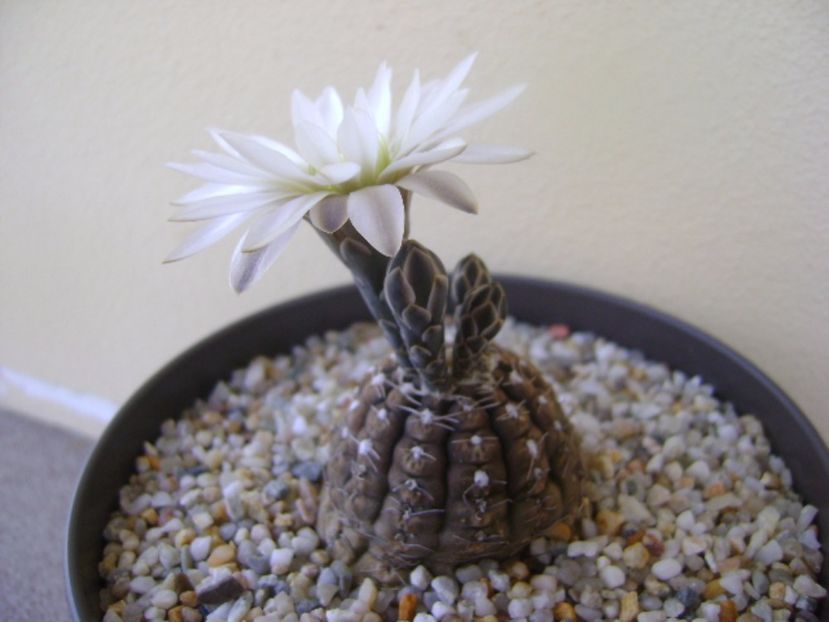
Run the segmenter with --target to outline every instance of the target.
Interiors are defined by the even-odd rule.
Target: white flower
[[[191,164],[170,163],[171,167],[208,182],[174,202],[182,207],[172,221],[208,221],[170,254],[166,261],[176,261],[204,249],[243,224],[250,223],[236,247],[231,264],[231,285],[240,292],[253,283],[284,249],[305,216],[320,231],[332,234],[348,221],[375,249],[391,257],[402,243],[406,216],[401,190],[419,193],[467,212],[477,212],[477,203],[468,186],[453,173],[431,170],[431,166],[447,161],[481,164],[514,162],[527,158],[531,152],[509,146],[469,145],[456,134],[507,106],[525,89],[521,84],[479,103],[465,104],[468,89],[461,87],[475,59],[473,54],[456,66],[445,78],[421,84],[417,70],[396,111],[392,111],[391,69],[382,63],[369,90],[358,89],[352,106],[344,107],[337,92],[328,86],[315,101],[294,90],[292,102],[292,116],[296,150],[269,138],[210,129],[210,134],[223,152],[192,151],[202,162]]]

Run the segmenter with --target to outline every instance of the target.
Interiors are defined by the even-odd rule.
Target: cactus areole
[[[400,570],[423,563],[437,571],[482,558],[502,558],[515,555],[534,538],[580,514],[584,473],[577,436],[560,408],[553,388],[531,364],[493,342],[507,315],[507,296],[477,255],[465,256],[449,275],[435,253],[409,237],[409,215],[412,192],[435,198],[466,212],[477,213],[477,203],[467,185],[455,175],[430,168],[444,160],[480,164],[516,162],[531,155],[513,147],[470,145],[454,134],[509,104],[524,87],[514,87],[480,103],[464,105],[467,89],[460,88],[475,58],[471,55],[444,78],[421,84],[417,72],[394,115],[391,111],[390,70],[384,63],[368,91],[358,89],[353,106],[346,108],[330,86],[316,101],[294,92],[293,117],[298,151],[271,139],[214,130],[210,132],[224,153],[195,152],[204,162],[172,166],[208,182],[177,201],[183,208],[173,220],[210,221],[169,255],[172,262],[199,251],[246,222],[252,222],[235,249],[230,270],[231,285],[240,292],[255,282],[280,254],[303,219],[309,222],[348,268],[366,304],[392,346],[395,356],[367,375],[350,404],[341,430],[335,431],[331,457],[326,469],[317,528],[336,557],[352,564],[357,572],[394,582]]]

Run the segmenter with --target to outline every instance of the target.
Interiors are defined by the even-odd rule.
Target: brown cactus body
[[[346,424],[336,444],[326,472],[327,491],[320,528],[329,540],[339,539],[340,553],[353,558],[364,553],[398,568],[423,563],[438,570],[476,559],[506,557],[514,554],[556,522],[572,518],[581,503],[582,467],[575,435],[559,407],[553,390],[536,369],[504,349],[490,346],[485,355],[490,368],[448,392],[434,393],[418,389],[393,363],[367,379],[352,404]]]
[[[415,243],[409,243],[389,265],[382,296],[399,328],[398,348],[408,352],[367,377],[350,406],[347,419],[332,448],[317,529],[333,547],[335,555],[357,563],[357,570],[377,577],[381,568],[404,568],[423,563],[438,571],[480,558],[501,558],[513,555],[555,523],[573,519],[581,507],[583,470],[577,437],[559,406],[553,389],[534,366],[491,342],[506,317],[505,296],[478,258],[470,255],[453,272],[451,284],[435,255]],[[444,344],[444,317],[450,291],[457,331],[452,346]]]

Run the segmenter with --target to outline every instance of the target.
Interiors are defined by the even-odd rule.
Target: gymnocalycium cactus
[[[511,147],[469,145],[455,134],[509,104],[524,87],[514,87],[481,103],[465,104],[468,90],[460,87],[474,61],[474,54],[458,65],[446,78],[421,84],[417,72],[393,116],[389,68],[382,65],[370,90],[358,89],[353,106],[345,108],[335,90],[329,87],[314,102],[297,91],[293,97],[293,121],[298,152],[269,138],[211,130],[223,153],[195,152],[203,162],[171,165],[209,182],[177,201],[184,206],[173,220],[208,221],[167,258],[170,262],[197,252],[248,221],[252,222],[238,243],[231,262],[231,285],[240,292],[254,283],[283,250],[302,220],[308,220],[351,272],[362,297],[393,348],[394,356],[368,376],[351,404],[326,471],[318,528],[336,556],[356,564],[357,571],[392,580],[396,570],[422,563],[439,570],[484,557],[512,556],[556,522],[572,520],[581,508],[583,471],[578,439],[561,410],[552,387],[532,365],[492,342],[508,314],[505,292],[476,255],[466,256],[449,275],[435,253],[408,237],[411,193],[421,193],[473,214],[478,206],[468,186],[457,176],[430,168],[439,162],[504,163],[525,159],[530,153]]]
[[[582,467],[576,437],[558,404],[553,390],[535,367],[491,342],[506,317],[506,297],[478,257],[471,255],[462,260],[449,278],[436,255],[416,242],[408,239],[388,265],[376,303],[384,305],[391,320],[379,319],[396,350],[396,358],[366,378],[351,407],[326,471],[326,484],[318,529],[340,556],[357,563],[358,571],[389,579],[386,569],[426,564],[437,570],[476,559],[505,557],[514,554],[556,522],[571,519],[581,504]],[[444,333],[447,309],[453,310],[454,341],[448,346]]]

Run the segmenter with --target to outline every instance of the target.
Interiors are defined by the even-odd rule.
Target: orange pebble
[[[603,509],[598,512],[596,516],[596,523],[600,533],[605,535],[614,536],[618,533],[625,521],[624,516],[617,512],[610,510]]]
[[[546,531],[546,535],[551,539],[565,541],[570,541],[572,534],[572,529],[566,522],[558,522],[553,525]]]
[[[737,619],[737,611],[735,603],[730,600],[725,600],[720,604],[719,621],[722,622],[735,622]]]
[[[642,541],[645,534],[645,530],[639,530],[631,534],[627,537],[625,543],[625,547],[627,547]]]
[[[714,599],[718,596],[722,595],[725,591],[721,584],[719,579],[715,579],[707,583],[703,591],[703,596],[705,600],[710,600]]]
[[[706,487],[703,492],[704,499],[709,499],[725,494],[726,490],[725,486],[722,482],[718,481]]]
[[[576,622],[577,620],[576,614],[573,606],[569,603],[562,601],[555,605],[553,612],[554,614],[554,620],[562,622]]]
[[[398,610],[398,620],[409,622],[413,620],[418,603],[418,597],[413,593],[406,593],[400,600]]]

